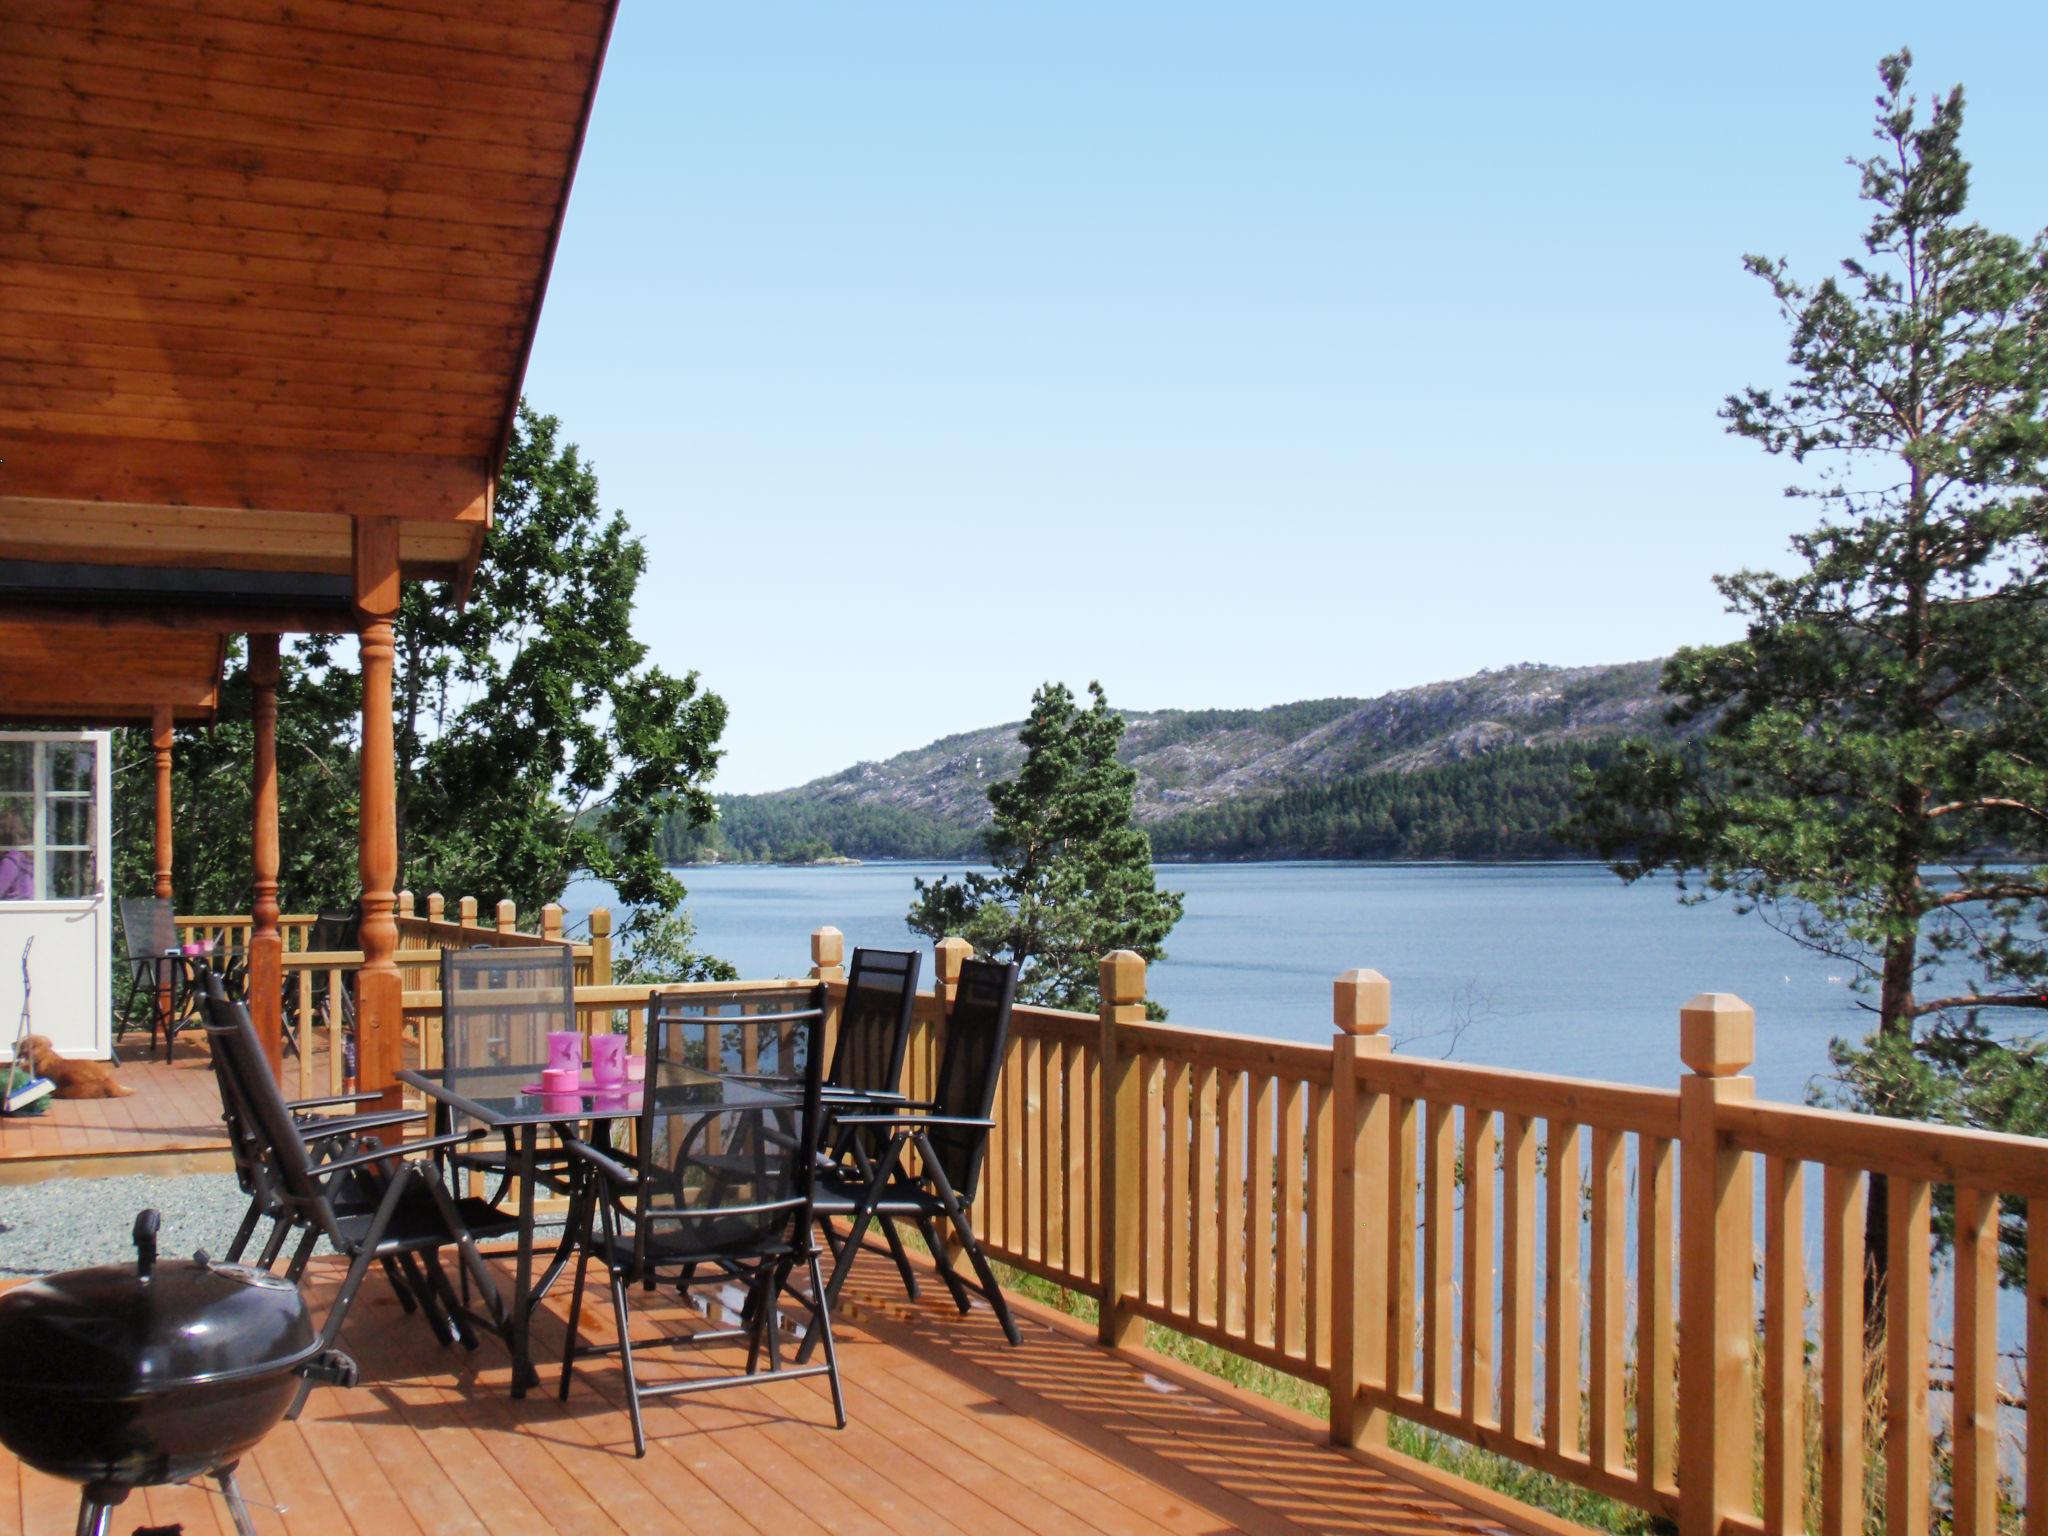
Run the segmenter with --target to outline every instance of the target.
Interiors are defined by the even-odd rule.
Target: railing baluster
[[[1623,1136],[1609,1127],[1595,1127],[1592,1135],[1591,1266],[1591,1348],[1589,1406],[1590,1441],[1586,1451],[1595,1468],[1625,1477],[1625,1259],[1626,1213],[1625,1144]]]
[[[1249,1189],[1250,1217],[1250,1261],[1248,1277],[1249,1334],[1256,1343],[1273,1346],[1277,1338],[1273,1313],[1275,1278],[1280,1274],[1280,1247],[1274,1227],[1276,1104],[1276,1084],[1271,1074],[1260,1074],[1252,1093],[1251,1110]]]
[[[1508,1433],[1518,1442],[1535,1443],[1534,1408],[1534,1343],[1536,1188],[1536,1145],[1532,1116],[1510,1112],[1504,1114],[1503,1274],[1502,1279],[1502,1417]]]
[[[1025,1173],[1023,1252],[1032,1260],[1042,1261],[1046,1254],[1046,1181],[1052,1160],[1046,1155],[1046,1137],[1049,1118],[1044,1090],[1045,1042],[1033,1038],[1025,1040],[1019,1064],[1023,1067],[1021,1086],[1025,1113],[1021,1126],[1020,1153]]]
[[[1308,1085],[1309,1145],[1307,1189],[1309,1242],[1307,1317],[1310,1337],[1306,1357],[1317,1366],[1326,1367],[1330,1364],[1332,1248],[1331,1235],[1332,1199],[1328,1176],[1333,1166],[1333,1149],[1331,1091],[1327,1085]]]
[[[1673,1146],[1666,1137],[1638,1137],[1637,1317],[1637,1481],[1645,1493],[1675,1493],[1675,1328],[1671,1279],[1673,1260]]]
[[[1797,1536],[1804,1530],[1801,1510],[1804,1480],[1804,1274],[1802,1232],[1804,1205],[1803,1164],[1774,1156],[1765,1158],[1764,1432],[1763,1515],[1768,1536]]]
[[[1861,1536],[1864,1520],[1865,1328],[1863,1290],[1867,1177],[1862,1171],[1828,1164],[1823,1175],[1822,1460],[1822,1536]]]
[[[312,1057],[318,1041],[318,1034],[313,1009],[313,976],[310,969],[301,968],[296,973],[299,1073],[299,1098],[313,1097]]]
[[[1040,1058],[1042,1119],[1041,1153],[1045,1170],[1042,1188],[1043,1257],[1048,1264],[1070,1270],[1071,1260],[1067,1250],[1067,1137],[1077,1129],[1070,1104],[1063,1101],[1066,1076],[1063,1065],[1063,1044],[1048,1039],[1042,1046]]]
[[[1142,1139],[1142,1189],[1145,1202],[1143,1284],[1144,1298],[1153,1305],[1166,1304],[1167,1253],[1163,1062],[1152,1055],[1141,1055],[1138,1060],[1144,1108]]]
[[[1167,1258],[1167,1303],[1176,1313],[1185,1313],[1190,1303],[1189,1280],[1191,1270],[1189,1197],[1190,1191],[1190,1071],[1185,1062],[1168,1061],[1165,1074],[1167,1202],[1166,1206]]]
[[[1493,1110],[1469,1104],[1464,1110],[1463,1329],[1460,1400],[1463,1413],[1481,1426],[1495,1426],[1499,1421],[1494,1409],[1493,1351],[1496,1269],[1495,1230],[1497,1142]]]
[[[1023,1253],[1028,1225],[1025,1206],[1028,1190],[1025,1156],[1026,1136],[1024,1042],[1013,1036],[1009,1041],[1005,1066],[1002,1074],[1004,1175],[1003,1186],[1003,1242],[1012,1252]]]
[[[1424,1189],[1422,1238],[1424,1271],[1422,1298],[1424,1354],[1423,1393],[1425,1401],[1442,1412],[1454,1411],[1451,1401],[1454,1325],[1453,1267],[1455,1177],[1454,1106],[1445,1101],[1430,1100],[1425,1113]]]
[[[327,973],[328,980],[325,1012],[329,1058],[329,1094],[341,1092],[344,1084],[344,1025],[343,988],[349,984],[346,973],[340,967],[330,967]]]
[[[1961,1186],[1955,1192],[1955,1274],[1952,1497],[1953,1504],[1952,1536],[1993,1536],[1998,1526],[1998,1486],[1997,1319],[1999,1199],[1996,1194]]]
[[[1418,1105],[1415,1100],[1390,1095],[1389,1118],[1388,1209],[1385,1234],[1388,1281],[1386,1292],[1387,1387],[1397,1396],[1416,1396],[1416,1261]]]
[[[1892,1536],[1920,1536],[1932,1528],[1929,1467],[1931,1460],[1928,1399],[1930,1185],[1895,1174],[1887,1179],[1889,1243],[1886,1282],[1887,1317],[1886,1526]]]
[[[1233,1069],[1219,1098],[1219,1132],[1221,1143],[1222,1185],[1218,1208],[1220,1225],[1221,1283],[1218,1308],[1220,1324],[1234,1336],[1247,1336],[1246,1295],[1246,1235],[1247,1193],[1245,1171],[1247,1084],[1246,1073]]]
[[[1307,1290],[1303,1257],[1306,1240],[1303,1192],[1308,1119],[1306,1084],[1290,1079],[1284,1092],[1280,1154],[1281,1217],[1279,1230],[1280,1282],[1275,1300],[1281,1314],[1276,1323],[1277,1341],[1287,1355],[1299,1357],[1306,1353],[1308,1334],[1305,1305]]]
[[[1219,1263],[1218,1114],[1219,1070],[1211,1064],[1195,1068],[1194,1189],[1190,1210],[1194,1262],[1190,1300],[1196,1320],[1213,1325],[1218,1321]]]
[[[1580,1375],[1582,1362],[1581,1240],[1582,1134],[1578,1124],[1553,1118],[1547,1124],[1546,1157],[1546,1249],[1544,1405],[1545,1445],[1554,1454],[1574,1456],[1579,1452]]]
[[[2028,1242],[2025,1281],[2027,1323],[2025,1385],[2029,1411],[2025,1434],[2024,1467],[2025,1536],[2048,1536],[2048,1411],[2038,1420],[2031,1417],[2032,1406],[2048,1406],[2048,1242]],[[2027,1201],[2028,1232],[2048,1231],[2048,1199],[2037,1197]]]

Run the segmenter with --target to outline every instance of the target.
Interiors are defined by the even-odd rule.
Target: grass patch
[[[1520,1463],[1395,1417],[1390,1424],[1389,1447],[1472,1483],[1591,1529],[1621,1536],[1639,1536],[1665,1528],[1649,1514]],[[1158,1324],[1146,1323],[1145,1348],[1286,1407],[1329,1420],[1329,1396],[1324,1388]],[[1005,1289],[1090,1324],[1099,1318],[1097,1300],[1004,1264],[994,1266]]]

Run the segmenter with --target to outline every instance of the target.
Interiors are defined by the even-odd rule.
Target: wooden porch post
[[[403,1063],[403,981],[394,959],[398,938],[394,910],[398,868],[393,710],[394,619],[401,601],[397,529],[394,520],[358,518],[354,526],[354,586],[359,628],[362,686],[359,867],[362,890],[361,948],[365,959],[356,979],[358,1075],[362,1091],[383,1093],[380,1108],[400,1107],[395,1075]]]
[[[1100,997],[1098,1058],[1100,1077],[1095,1135],[1097,1247],[1099,1263],[1098,1342],[1106,1347],[1138,1347],[1144,1341],[1144,1319],[1122,1308],[1122,1297],[1142,1292],[1140,1233],[1144,1193],[1140,1180],[1143,1087],[1133,1059],[1119,1043],[1120,1027],[1145,1022],[1146,963],[1137,953],[1119,949],[1099,961],[1098,988]]]
[[[279,805],[276,754],[277,689],[280,681],[280,648],[277,634],[250,635],[249,670],[253,698],[252,857],[252,922],[248,956],[248,981],[251,1019],[273,1071],[282,1074],[282,938],[279,922]]]
[[[154,894],[159,899],[170,900],[172,896],[173,840],[172,782],[173,722],[171,706],[157,703],[152,710],[151,738],[154,756],[155,785]],[[160,984],[155,1005],[161,1017],[168,1018],[172,1010],[173,997],[168,978],[159,966]]]
[[[151,736],[154,754],[155,786],[154,895],[160,899],[170,899],[172,895],[173,844],[172,803],[173,719],[169,704],[158,704],[153,707]]]
[[[1681,1008],[1681,1057],[1689,1071],[1680,1081],[1680,1230],[1679,1342],[1683,1408],[1678,1416],[1679,1530],[1682,1536],[1717,1536],[1731,1519],[1748,1516],[1753,1505],[1756,1414],[1751,1370],[1756,1321],[1754,1270],[1754,1190],[1750,1155],[1722,1144],[1716,1125],[1718,1106],[1753,1099],[1755,1082],[1744,1074],[1754,1057],[1754,1011],[1736,996],[1701,993]]]
[[[1358,968],[1338,976],[1333,987],[1334,1038],[1332,1059],[1333,1151],[1331,1303],[1331,1438],[1333,1443],[1358,1447],[1385,1447],[1389,1420],[1384,1409],[1360,1401],[1361,1390],[1386,1386],[1388,1266],[1380,1260],[1375,1230],[1389,1207],[1389,1143],[1391,1115],[1386,1096],[1358,1083],[1360,1058],[1382,1058],[1390,1054],[1391,987],[1378,971]]]

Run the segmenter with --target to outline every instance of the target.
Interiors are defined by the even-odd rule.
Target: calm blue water
[[[1169,958],[1151,972],[1151,990],[1179,1024],[1305,1040],[1328,1038],[1333,976],[1352,967],[1376,968],[1392,980],[1398,1048],[1478,1063],[1668,1087],[1677,1080],[1677,1007],[1700,991],[1736,992],[1758,1009],[1758,1092],[1795,1102],[1827,1067],[1826,1044],[1831,1035],[1860,1035],[1866,1026],[1842,962],[1810,954],[1727,903],[1680,907],[1668,882],[1625,887],[1602,866],[1277,863],[1161,866],[1161,884],[1186,892],[1186,917],[1168,940]],[[682,869],[702,946],[752,976],[801,974],[808,966],[808,933],[821,924],[838,926],[851,944],[899,946],[914,942],[903,922],[916,877],[957,871],[962,866],[878,863],[852,867],[799,868],[728,866]],[[573,917],[605,897],[603,887],[587,882],[565,898]]]

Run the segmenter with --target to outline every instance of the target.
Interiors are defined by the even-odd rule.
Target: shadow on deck
[[[1329,1449],[1318,1424],[1149,1356],[1102,1351],[1069,1320],[1027,1303],[1019,1307],[1024,1345],[1010,1349],[984,1309],[963,1320],[944,1301],[907,1302],[882,1266],[850,1289],[839,1332],[850,1427],[834,1432],[822,1379],[649,1404],[649,1457],[636,1461],[614,1370],[581,1368],[568,1402],[555,1397],[556,1370],[543,1367],[548,1386],[520,1403],[509,1399],[505,1353],[490,1339],[473,1355],[440,1348],[379,1284],[368,1286],[341,1340],[363,1366],[365,1386],[317,1392],[303,1420],[277,1429],[243,1466],[244,1492],[284,1511],[256,1510],[259,1530],[296,1533],[601,1532],[968,1533],[978,1536],[1133,1536],[1137,1533],[1561,1532],[1573,1529],[1477,1492],[1453,1493],[1439,1476],[1395,1456],[1376,1463]],[[0,1515],[16,1515],[28,1535],[71,1529],[76,1491],[0,1457]],[[188,1534],[229,1530],[217,1500],[194,1488],[139,1493],[121,1512],[114,1530],[181,1523]],[[558,1290],[536,1332],[539,1359],[559,1354],[566,1298]],[[312,1282],[317,1311],[338,1273],[330,1264]],[[652,1311],[673,1327],[688,1315],[674,1299]]]

